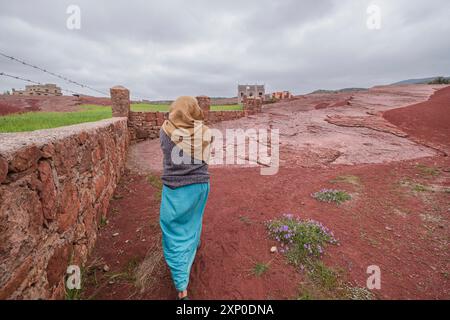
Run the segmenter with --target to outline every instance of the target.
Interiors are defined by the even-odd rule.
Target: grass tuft
[[[269,267],[269,263],[265,263],[259,262],[257,263],[256,263],[252,270],[252,274],[258,277],[262,276],[262,275],[268,271]]]
[[[159,176],[151,174],[149,174],[147,178],[147,180],[151,186],[155,188],[156,189],[155,198],[156,200],[160,200],[161,199],[163,184],[161,179]]]
[[[422,174],[426,176],[430,176],[435,177],[440,175],[440,171],[438,168],[432,167],[427,166],[422,164],[418,164],[416,167]]]
[[[354,175],[341,175],[343,176],[339,176],[330,181],[332,183],[343,183],[359,186],[361,185],[361,182],[359,177]]]
[[[412,186],[412,190],[416,192],[426,192],[431,190],[426,186],[419,183],[417,183]]]
[[[312,197],[319,201],[323,202],[340,204],[346,201],[351,200],[351,195],[346,192],[341,190],[329,189],[323,189],[313,194],[312,193]]]
[[[99,227],[101,228],[105,227],[108,223],[108,221],[106,217],[107,216],[102,216],[100,220],[100,224]]]

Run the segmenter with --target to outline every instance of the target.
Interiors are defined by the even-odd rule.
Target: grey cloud
[[[206,94],[212,96],[234,96],[237,82],[258,82],[267,84],[269,90],[287,89],[297,93],[304,93],[320,88],[337,88],[349,86],[370,86],[408,78],[450,74],[450,42],[446,40],[450,31],[450,4],[447,0],[415,1],[364,0],[284,1],[155,1],[133,0],[124,1],[52,0],[23,1],[0,1],[0,51],[13,55],[103,91],[116,84],[122,84],[130,88],[135,98],[163,99],[185,94]],[[56,82],[63,87],[89,94],[95,93],[78,88],[47,75],[0,57],[0,70],[42,82]],[[382,28],[378,32],[366,28],[366,7],[372,3],[379,5],[382,11]],[[82,30],[71,31],[66,28],[66,7],[75,3],[81,7]],[[25,83],[0,77],[0,91],[23,87]]]

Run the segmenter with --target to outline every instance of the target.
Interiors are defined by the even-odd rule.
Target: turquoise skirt
[[[209,182],[208,183],[194,184],[172,189],[164,185],[162,191],[162,195],[160,211],[160,224],[162,232],[162,245],[165,259],[170,269],[173,281],[177,291],[183,291],[187,289],[191,267],[195,257],[200,238],[204,211],[210,188]]]

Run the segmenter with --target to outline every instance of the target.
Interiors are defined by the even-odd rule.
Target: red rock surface
[[[333,124],[338,126],[349,127],[363,127],[371,129],[382,132],[390,133],[397,136],[402,137],[407,137],[407,134],[394,125],[388,122],[379,116],[367,116],[363,117],[353,116],[345,116],[335,115],[327,118],[326,121]]]

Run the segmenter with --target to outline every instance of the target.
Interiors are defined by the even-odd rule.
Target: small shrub
[[[333,202],[339,204],[349,200],[351,200],[351,195],[346,192],[341,190],[329,189],[323,189],[313,194],[312,193],[312,197],[319,201],[324,202],[331,203]]]
[[[336,244],[337,242],[332,232],[319,222],[312,220],[302,220],[287,214],[280,219],[269,221],[267,224],[269,235],[281,245],[280,253],[285,253],[287,258],[290,263],[301,268],[308,267],[315,260],[321,257],[326,244]]]

